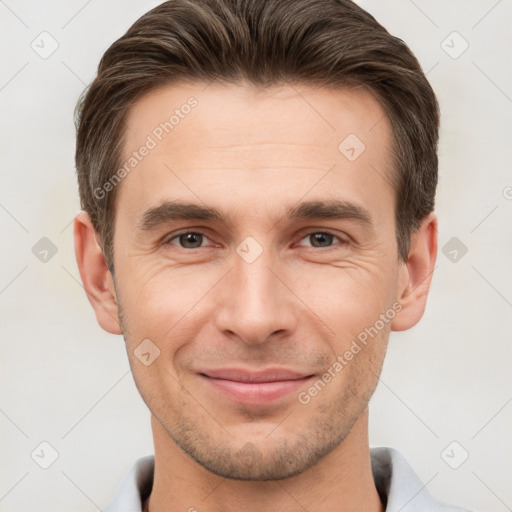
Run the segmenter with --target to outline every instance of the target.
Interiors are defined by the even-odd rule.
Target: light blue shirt
[[[385,506],[385,512],[470,512],[466,509],[453,506],[437,501],[431,496],[405,459],[399,452],[391,448],[382,448],[370,449],[372,470],[376,487]],[[143,502],[151,492],[154,470],[154,456],[150,455],[137,460],[130,470],[126,473],[111,503],[105,508],[103,512],[142,512]]]

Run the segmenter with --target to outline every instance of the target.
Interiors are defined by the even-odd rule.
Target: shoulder
[[[381,447],[370,449],[372,469],[375,484],[383,502],[387,504],[385,512],[471,512],[466,509],[438,501],[428,492],[427,487],[429,482],[423,483],[403,456],[394,448]]]
[[[143,502],[150,493],[153,485],[154,467],[154,455],[149,455],[138,459],[125,474],[118,487],[115,495],[111,502],[104,508],[104,512],[141,512]]]

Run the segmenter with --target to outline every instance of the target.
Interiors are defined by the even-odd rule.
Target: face
[[[284,86],[257,91],[245,85],[172,85],[147,95],[132,107],[127,120],[126,161],[138,150],[137,163],[118,186],[114,243],[115,288],[128,355],[136,384],[155,419],[175,443],[206,469],[224,477],[259,480],[284,478],[305,471],[340,444],[364,412],[378,380],[393,316],[397,315],[404,266],[398,260],[394,221],[395,193],[389,183],[391,131],[383,110],[373,96],[362,89],[342,90]],[[164,124],[174,114],[171,128]]]

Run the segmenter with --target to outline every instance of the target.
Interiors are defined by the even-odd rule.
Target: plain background
[[[1,155],[0,221],[3,245],[0,267],[1,347],[0,370],[0,427],[2,446],[0,473],[0,511],[98,511],[110,501],[123,475],[138,457],[153,453],[149,414],[133,382],[122,338],[101,331],[81,284],[73,251],[72,220],[80,209],[74,166],[73,107],[81,91],[93,78],[101,55],[139,16],[161,2],[137,0],[44,1],[0,0],[1,73],[0,77]],[[419,59],[441,103],[440,181],[437,202],[440,249],[426,314],[418,326],[405,333],[392,334],[382,378],[372,401],[370,420],[370,446],[391,446],[402,452],[432,494],[439,499],[479,511],[502,512],[512,509],[512,371],[512,274],[511,270],[512,240],[511,220],[512,206],[512,90],[510,33],[512,8],[511,0],[436,0],[360,1],[390,32],[406,41]],[[39,466],[52,457],[52,449],[40,442],[48,442],[59,456],[47,470]],[[53,39],[59,46],[45,59],[39,53],[52,50]],[[49,250],[41,262],[41,246]]]

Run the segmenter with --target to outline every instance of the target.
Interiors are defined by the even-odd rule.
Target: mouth
[[[225,369],[205,370],[198,372],[199,376],[211,390],[222,395],[230,400],[247,405],[268,405],[288,397],[315,378],[313,374],[306,374],[283,368],[273,368],[262,371],[250,371],[233,368]]]

